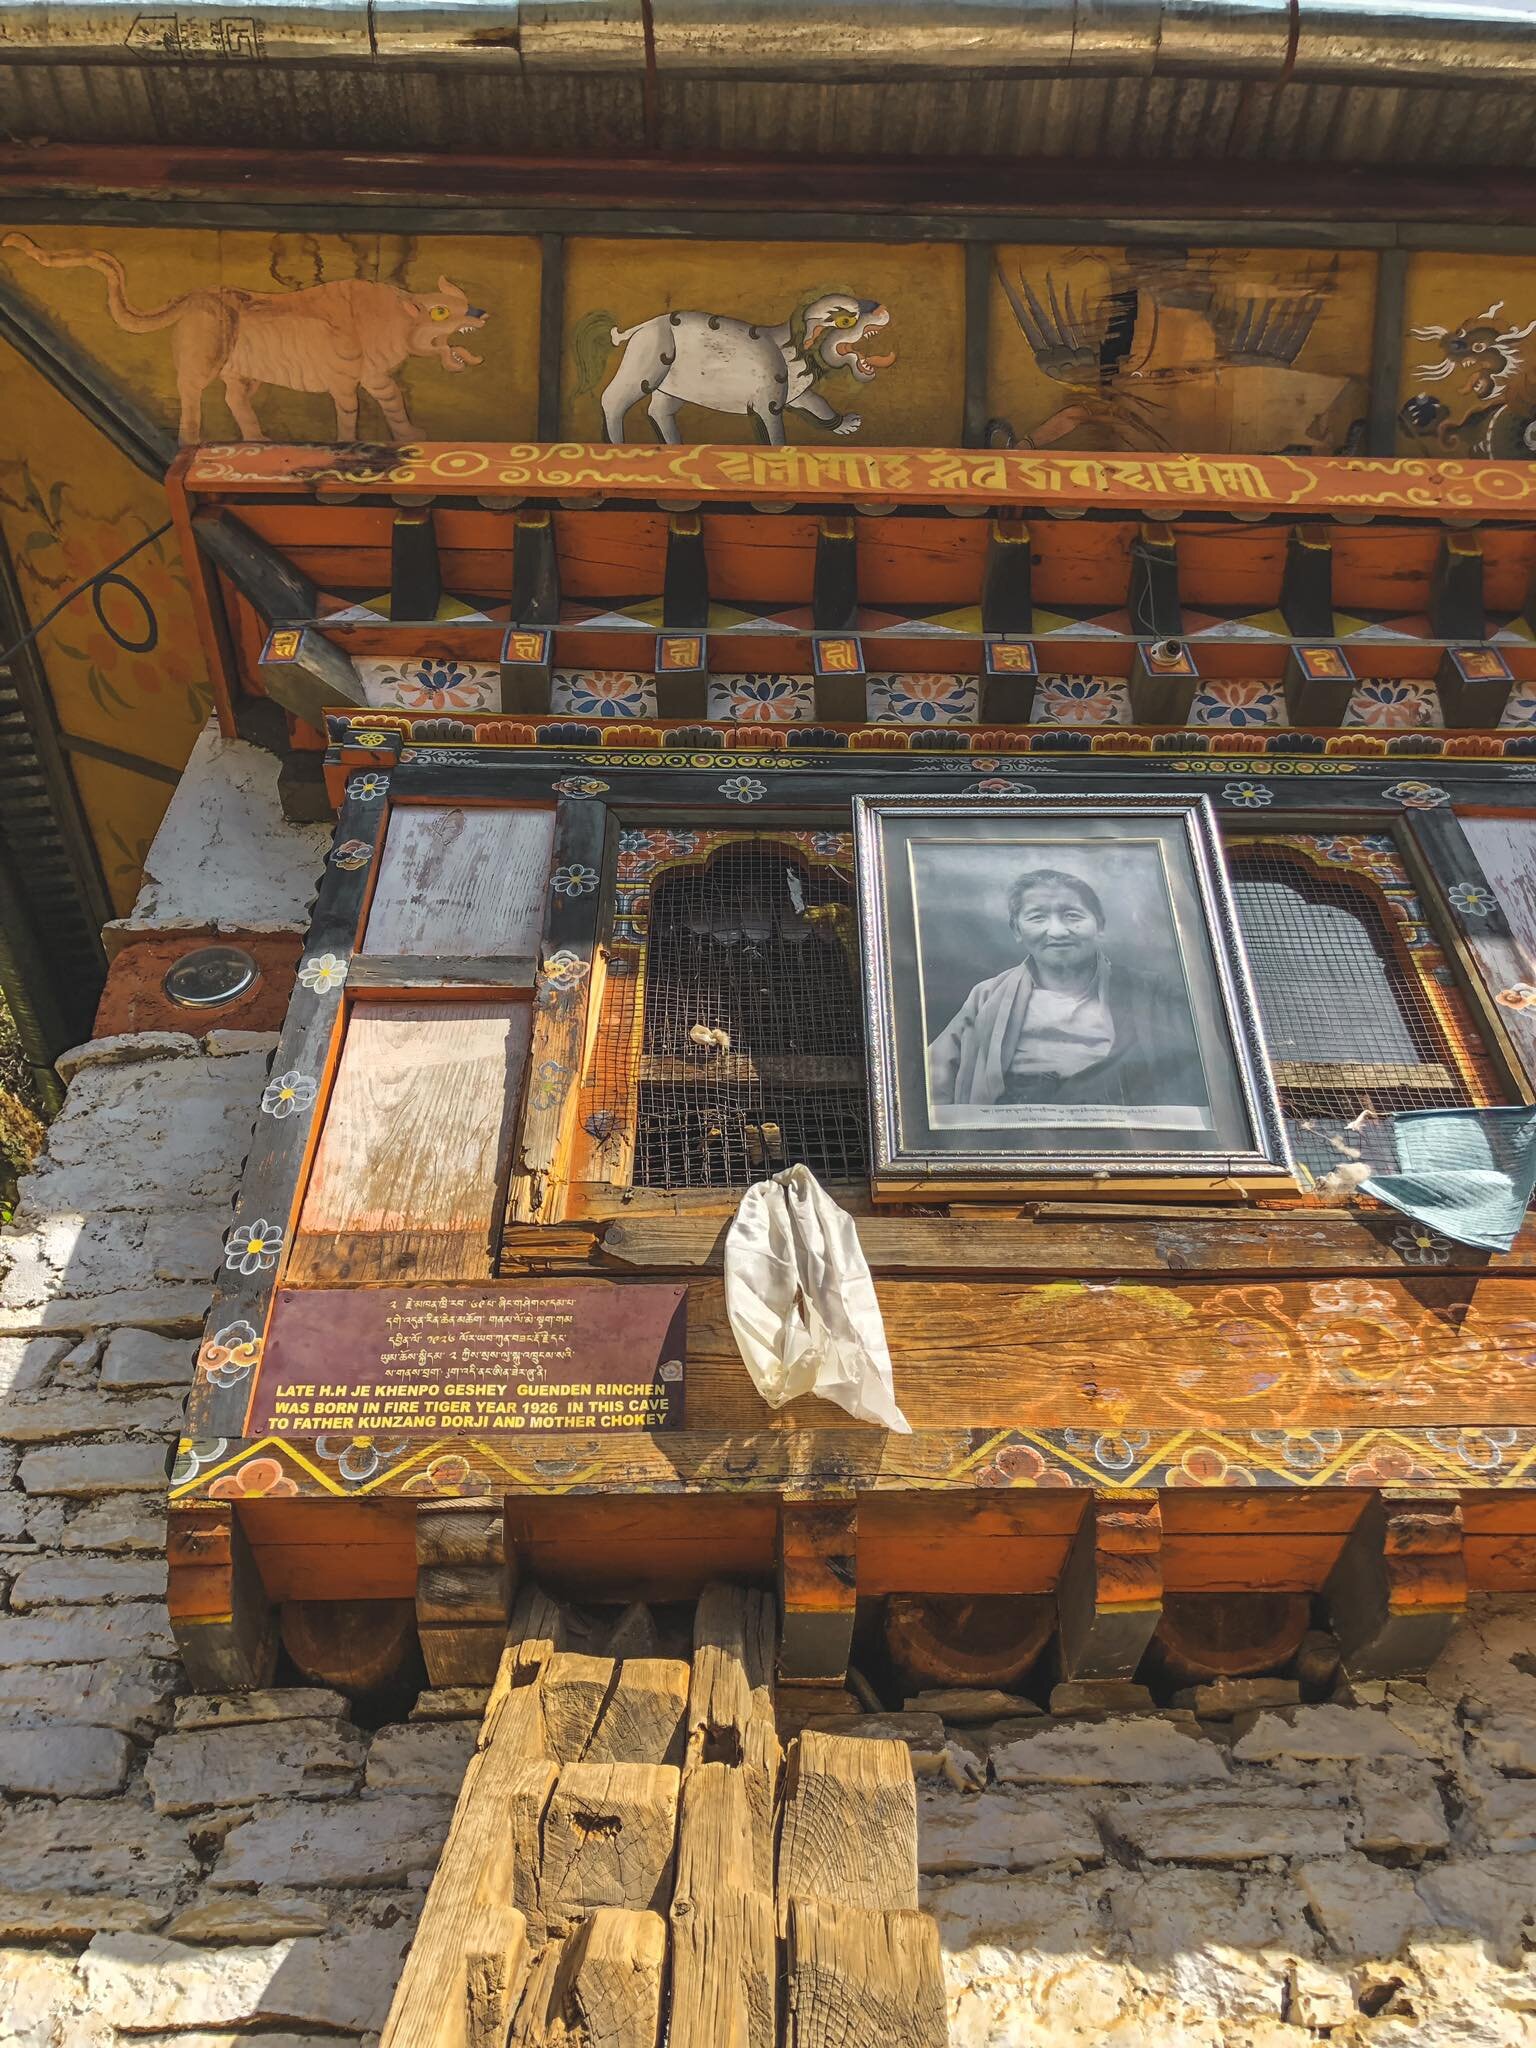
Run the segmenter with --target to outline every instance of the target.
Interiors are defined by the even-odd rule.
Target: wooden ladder
[[[591,1657],[565,1651],[563,1612],[534,1587],[523,1587],[433,1884],[383,2032],[381,2048],[732,2048],[833,2048],[859,2041],[885,2048],[943,2048],[948,2039],[937,1927],[917,1909],[916,1806],[911,1760],[904,1743],[803,1732],[781,1753],[773,1710],[777,1620],[771,1595],[715,1584],[698,1601],[692,1659]]]

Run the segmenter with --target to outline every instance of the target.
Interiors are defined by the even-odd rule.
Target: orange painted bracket
[[[1161,1618],[1163,1594],[1162,1511],[1157,1493],[1090,1495],[1062,1573],[1057,1594],[1061,1672],[1064,1678],[1131,1678]]]

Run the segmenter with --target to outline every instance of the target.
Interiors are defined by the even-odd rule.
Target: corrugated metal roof
[[[806,84],[712,79],[656,79],[654,131],[647,134],[641,77],[338,65],[95,65],[22,63],[0,68],[0,126],[14,140],[598,158],[664,152],[808,158],[1204,159],[1465,169],[1536,165],[1536,93],[1290,83],[1278,86],[1194,78],[1073,77]],[[1030,194],[1006,188],[998,203],[1026,205]],[[1285,208],[1284,183],[1277,183],[1275,207]]]

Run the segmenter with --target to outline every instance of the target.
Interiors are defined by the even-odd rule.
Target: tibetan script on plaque
[[[684,1418],[685,1286],[580,1281],[511,1288],[387,1290],[278,1290],[248,1425],[250,1432],[305,1437],[328,1433],[533,1434],[543,1431],[642,1431],[680,1427]]]

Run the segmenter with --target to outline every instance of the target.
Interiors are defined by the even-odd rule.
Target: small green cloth
[[[1409,1111],[1387,1119],[1397,1149],[1400,1171],[1365,1180],[1362,1190],[1455,1242],[1502,1252],[1512,1247],[1536,1185],[1536,1105],[1497,1108]]]

